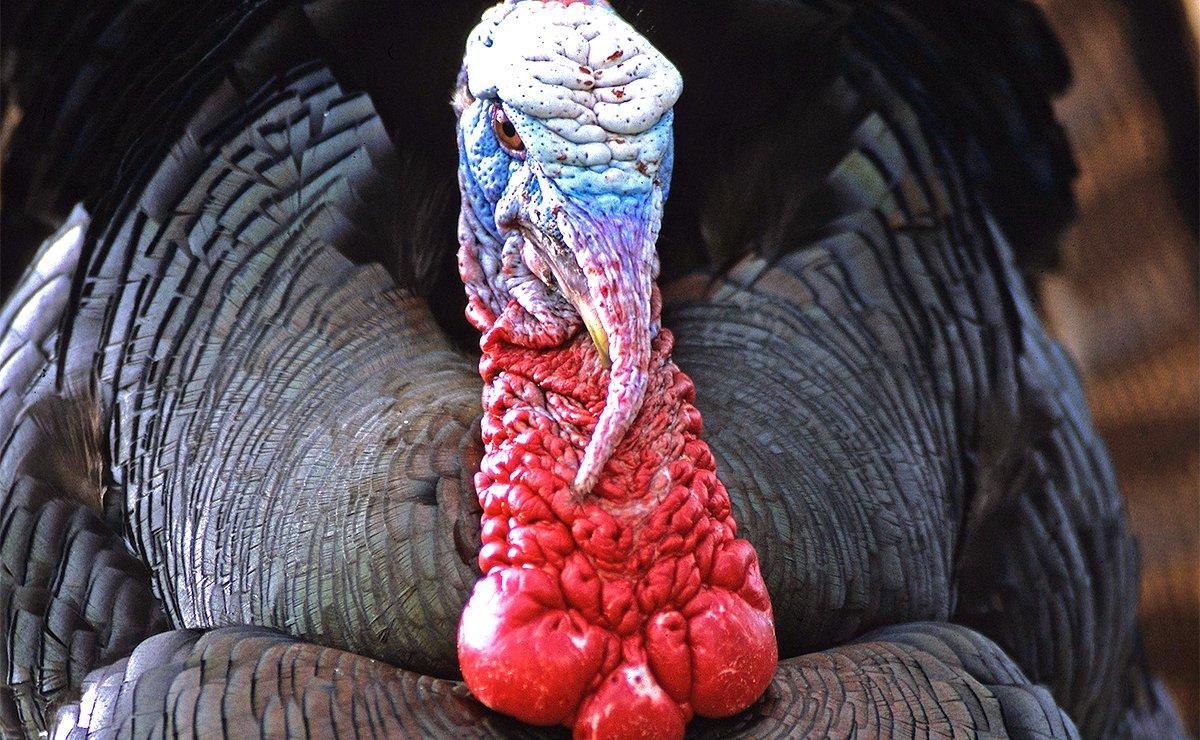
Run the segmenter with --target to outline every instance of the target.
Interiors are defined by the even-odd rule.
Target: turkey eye
[[[498,141],[506,148],[513,151],[523,151],[525,147],[523,141],[512,123],[501,108],[495,107],[492,119],[492,126]]]

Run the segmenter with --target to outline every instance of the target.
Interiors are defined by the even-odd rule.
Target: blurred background
[[[1041,276],[1039,286],[1046,323],[1073,356],[1080,370],[1096,424],[1106,440],[1127,500],[1132,528],[1139,538],[1142,558],[1141,616],[1148,658],[1170,690],[1192,734],[1200,733],[1200,328],[1197,293],[1200,246],[1197,241],[1197,40],[1200,36],[1200,0],[1036,0],[1060,38],[1072,67],[1074,84],[1056,103],[1056,112],[1066,128],[1081,172],[1074,185],[1080,213],[1064,238],[1059,269]]]

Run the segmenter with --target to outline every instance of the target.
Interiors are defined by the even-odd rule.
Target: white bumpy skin
[[[469,37],[455,108],[459,115],[460,181],[463,199],[460,221],[460,268],[469,297],[468,316],[482,332],[501,332],[505,340],[532,347],[552,347],[570,338],[583,322],[611,369],[607,400],[579,466],[574,488],[587,494],[642,405],[651,340],[658,331],[658,317],[651,305],[659,266],[655,249],[672,163],[672,107],[683,87],[676,67],[605,4],[528,0],[490,8]],[[493,130],[499,115],[519,134],[520,150],[501,144]]]
[[[528,152],[566,193],[619,195],[647,192],[669,154],[672,136],[669,120],[658,126],[682,92],[682,79],[673,65],[620,17],[606,7],[579,2],[570,3],[528,1],[491,7],[469,38],[465,56],[469,90],[474,98],[500,100],[524,140]]]

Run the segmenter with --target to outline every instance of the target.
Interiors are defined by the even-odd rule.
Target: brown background
[[[1200,617],[1200,328],[1198,324],[1195,165],[1196,43],[1200,4],[1187,0],[1177,4],[1157,0],[1037,0],[1061,39],[1073,68],[1074,86],[1056,103],[1081,169],[1075,188],[1080,214],[1064,239],[1060,269],[1042,277],[1039,285],[1047,324],[1066,346],[1080,368],[1096,424],[1106,440],[1127,499],[1129,515],[1142,552],[1142,620],[1148,657],[1167,685],[1192,733],[1199,733]]]

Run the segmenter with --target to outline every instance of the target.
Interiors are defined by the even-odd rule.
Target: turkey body
[[[453,264],[453,120],[446,100],[475,6],[394,7],[332,2],[105,3],[60,13],[39,5],[10,10],[23,35],[5,38],[12,94],[24,109],[5,182],[5,204],[63,223],[6,297],[0,320],[0,663],[6,672],[0,726],[6,733],[49,729],[69,736],[175,734],[553,735],[486,711],[459,684],[454,632],[477,573],[480,513],[471,480],[479,465],[479,382]],[[660,241],[665,324],[676,334],[675,359],[697,384],[697,404],[742,534],[756,546],[774,609],[781,664],[764,700],[734,719],[692,724],[696,735],[1000,734],[1053,736],[1180,733],[1172,708],[1139,659],[1136,622],[1137,562],[1113,476],[1066,357],[1040,327],[1018,267],[1036,261],[1069,210],[1070,162],[1045,100],[1066,78],[1037,14],[1021,3],[963,9],[811,3],[737,9],[661,3],[622,10],[678,65],[689,88],[679,103],[675,182]],[[984,51],[1021,40],[1005,63]]]

